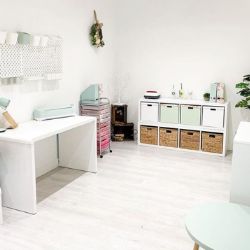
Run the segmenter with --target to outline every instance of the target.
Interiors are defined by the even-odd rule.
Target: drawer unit
[[[177,148],[178,146],[178,131],[177,129],[167,128],[160,128],[160,143],[159,141],[160,146],[175,147]]]
[[[178,124],[179,122],[179,105],[175,104],[161,104],[160,107],[160,122],[165,123],[169,123]]]
[[[142,102],[141,103],[141,109],[140,116],[141,114],[140,120],[143,122],[158,122],[158,110],[159,105],[158,103]]]
[[[140,142],[146,144],[158,145],[158,129],[157,127],[145,126],[140,126]]]
[[[224,126],[224,111],[225,113],[224,107],[214,107],[204,106],[203,109],[203,114],[202,125],[205,126],[219,128],[223,128]]]
[[[185,130],[181,130],[180,135],[180,148],[195,150],[199,150],[200,146],[200,132],[198,131]]]
[[[206,132],[202,132],[202,151],[214,153],[222,154],[223,150],[223,134],[215,133]]]
[[[189,105],[181,105],[181,124],[186,125],[200,126],[201,116],[201,106]]]

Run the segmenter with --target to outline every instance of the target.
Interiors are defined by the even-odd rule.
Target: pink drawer
[[[108,149],[106,148],[110,148],[109,147],[110,142],[108,141],[104,141],[101,145],[101,149],[102,151]],[[99,146],[98,144],[97,146],[97,151],[99,152],[100,151]]]

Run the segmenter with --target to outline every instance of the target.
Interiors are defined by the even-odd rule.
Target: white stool
[[[2,218],[2,196],[1,187],[0,190],[0,223],[1,225],[3,221]]]

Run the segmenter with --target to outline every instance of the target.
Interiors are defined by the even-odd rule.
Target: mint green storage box
[[[181,124],[185,125],[200,126],[201,122],[201,106],[189,105],[181,105]]]
[[[179,122],[179,105],[175,104],[161,104],[160,111],[160,122],[165,123],[169,123],[178,124]]]

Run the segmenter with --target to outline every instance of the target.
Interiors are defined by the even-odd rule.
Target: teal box
[[[201,122],[201,106],[185,105],[181,105],[181,124],[185,125],[200,126]]]
[[[178,124],[179,122],[179,105],[175,104],[161,104],[160,111],[160,122],[165,123],[169,123]]]

